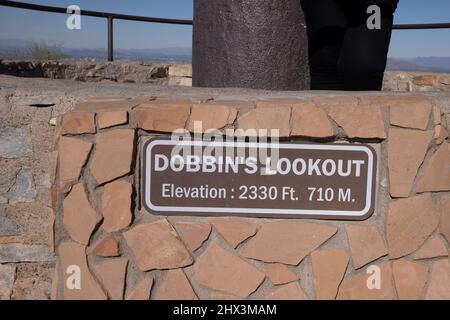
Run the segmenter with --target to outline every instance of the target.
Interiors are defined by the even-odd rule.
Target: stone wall
[[[163,85],[174,85],[191,86],[192,82],[192,70],[191,65],[185,64],[154,63],[148,62],[126,62],[122,61],[110,62],[66,61],[34,61],[0,60],[0,74],[24,77],[38,77],[42,78],[74,80],[86,82],[107,82],[130,83],[145,83]]]
[[[290,97],[229,100],[198,97],[142,97],[130,99],[108,98],[88,99],[57,120],[55,142],[49,151],[52,159],[48,181],[51,185],[51,207],[55,221],[50,230],[51,247],[56,247],[57,260],[52,293],[54,299],[376,299],[450,299],[450,270],[449,257],[450,225],[450,147],[447,134],[450,123],[450,105],[447,98],[426,95],[332,94],[321,93]],[[375,212],[369,219],[359,222],[221,217],[154,216],[144,210],[140,193],[140,172],[143,143],[153,136],[167,136],[177,128],[189,128],[196,120],[203,121],[204,128],[236,128],[279,129],[285,141],[308,142],[344,142],[372,144],[378,155],[377,192]],[[371,265],[379,266],[382,277],[381,290],[368,290],[366,268]],[[28,190],[24,193],[7,192],[6,197],[12,202],[19,197],[30,199],[35,191],[19,182],[12,190]],[[81,289],[70,290],[66,285],[75,265],[81,270]],[[24,143],[20,150],[11,145],[8,152],[25,157],[29,154],[29,143]],[[16,174],[16,181],[27,180],[29,163],[24,164],[25,169]],[[16,130],[30,130],[25,127]]]
[[[190,64],[153,63],[149,62],[132,62],[120,61],[112,62],[64,61],[34,61],[0,60],[0,74],[24,77],[33,77],[74,80],[86,82],[106,82],[129,83],[192,86],[192,68]],[[384,80],[383,91],[407,92],[420,91],[450,91],[450,74],[416,72],[386,71]]]
[[[416,91],[422,92],[429,91],[450,91],[450,75],[445,73],[436,73],[414,72],[388,71],[385,74],[383,87],[383,91],[415,92]]]

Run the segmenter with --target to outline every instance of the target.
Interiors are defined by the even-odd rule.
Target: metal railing
[[[113,47],[113,19],[145,22],[182,25],[192,25],[193,21],[189,20],[162,18],[139,16],[122,14],[103,12],[85,10],[81,10],[80,15],[85,16],[103,18],[107,18],[108,42],[108,61],[113,61],[114,56]],[[47,12],[67,14],[67,8],[32,4],[13,1],[0,0],[0,6],[4,6],[16,8]],[[436,23],[432,24],[397,24],[393,26],[394,29],[399,30],[435,29],[450,29],[450,23]]]

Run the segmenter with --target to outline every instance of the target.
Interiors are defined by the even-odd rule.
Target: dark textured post
[[[236,87],[281,90],[304,90],[309,89],[309,72],[307,60],[307,40],[304,19],[299,0],[194,0],[193,51],[193,85],[201,87]]]
[[[113,48],[113,18],[112,16],[108,16],[107,21],[108,19],[107,25],[108,23],[108,61],[113,61],[114,57]]]

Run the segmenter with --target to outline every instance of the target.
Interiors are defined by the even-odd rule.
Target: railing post
[[[112,61],[114,60],[113,43],[113,18],[112,16],[108,16],[107,20],[108,20],[108,61]]]

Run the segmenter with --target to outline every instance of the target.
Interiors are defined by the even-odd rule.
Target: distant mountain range
[[[54,45],[46,45],[38,42],[9,39],[0,39],[0,58],[9,59],[23,59],[30,58],[30,49],[37,45],[64,56],[66,59],[87,60],[105,60],[107,56],[107,50],[104,48],[93,49],[89,48],[66,48],[62,46]],[[187,47],[170,47],[167,48],[133,49],[128,49],[114,48],[114,60],[148,61],[155,61],[181,63],[191,63],[192,49]]]
[[[387,70],[404,71],[433,72],[450,72],[450,56],[448,57],[419,57],[411,59],[407,59],[393,58],[388,59],[388,63]]]
[[[168,48],[132,49],[114,48],[115,60],[148,61],[154,61],[180,63],[191,63],[192,55],[191,48],[187,47],[172,47]],[[387,70],[404,71],[429,72],[450,72],[450,56],[446,57],[428,57],[406,58],[389,58]],[[11,39],[0,39],[0,58],[11,59],[24,59],[29,58],[28,53],[29,49],[34,46],[36,42]],[[67,59],[86,60],[105,60],[106,56],[106,49],[88,49],[84,48],[76,49],[59,46],[43,46],[63,54]]]

